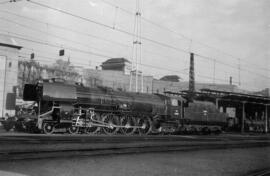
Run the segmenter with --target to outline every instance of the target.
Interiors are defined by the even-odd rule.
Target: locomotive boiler
[[[44,133],[52,133],[57,129],[65,129],[71,133],[76,133],[80,132],[89,133],[122,134],[129,135],[133,134],[166,133],[174,133],[184,131],[211,131],[220,132],[222,127],[226,124],[226,117],[217,111],[211,109],[211,104],[198,103],[194,102],[189,106],[187,100],[180,96],[165,95],[115,91],[109,88],[100,87],[96,88],[90,88],[77,84],[69,84],[62,80],[52,79],[40,81],[36,84],[26,84],[24,88],[24,100],[32,101],[36,101],[38,105],[37,127]]]

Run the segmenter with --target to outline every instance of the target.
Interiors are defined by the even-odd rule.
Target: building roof
[[[21,47],[23,46],[19,46],[16,40],[13,38],[9,36],[5,35],[0,35],[0,46],[12,48],[19,49],[23,48]]]
[[[270,104],[270,98],[265,96],[261,96],[252,94],[239,93],[233,92],[224,91],[220,91],[208,89],[201,89],[201,92],[210,95],[215,96],[217,98],[228,99],[226,100],[235,101],[248,102],[262,104]]]
[[[209,89],[201,89],[201,92],[194,92],[194,94],[198,97],[206,97],[211,99],[215,98],[214,99],[218,98],[222,100],[225,100],[237,102],[242,102],[249,103],[260,104],[269,105],[270,103],[270,99],[269,97],[261,96],[250,94],[239,93],[226,91],[213,90]],[[165,94],[179,95],[180,96],[187,97],[189,93],[189,91],[174,92],[166,91]]]
[[[131,63],[130,61],[124,58],[113,58],[109,59],[107,61],[103,62],[101,66],[103,70],[115,70],[124,71],[124,69],[127,64],[127,63]]]
[[[102,63],[103,64],[120,63],[122,63],[126,62],[131,63],[128,59],[124,58],[112,58],[110,59],[109,59]]]

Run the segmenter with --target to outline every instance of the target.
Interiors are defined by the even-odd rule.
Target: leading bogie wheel
[[[144,135],[146,135],[150,133],[152,129],[152,122],[150,118],[149,117],[145,117],[138,120],[138,126],[141,128],[138,128],[139,134]]]
[[[44,123],[43,124],[43,132],[46,134],[52,134],[54,132],[55,128],[53,124],[51,123],[46,122]]]
[[[74,134],[78,133],[79,129],[80,128],[75,126],[70,126],[68,129],[68,131],[70,134]]]

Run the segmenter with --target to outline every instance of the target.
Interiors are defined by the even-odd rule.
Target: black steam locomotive
[[[100,87],[98,88],[88,88],[78,84],[69,84],[62,80],[53,79],[40,81],[36,84],[26,84],[24,88],[24,100],[29,101],[37,101],[38,107],[36,125],[40,131],[48,134],[52,133],[57,129],[65,129],[70,133],[76,133],[80,132],[89,133],[99,133],[112,134],[121,133],[126,135],[137,134],[162,133],[199,132],[205,133],[212,132],[219,133],[226,124],[227,116],[216,109],[214,104],[210,102],[194,101],[191,103],[181,96],[155,94],[135,93],[131,92],[115,91],[109,88]]]

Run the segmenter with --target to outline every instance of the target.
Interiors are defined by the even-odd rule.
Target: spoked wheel
[[[70,126],[68,129],[68,131],[70,134],[74,134],[78,133],[79,129],[80,128],[75,126]]]
[[[95,121],[91,121],[91,122],[93,125],[89,127],[86,128],[86,133],[91,134],[96,134],[100,131],[101,127],[94,125],[94,124],[98,122],[94,122],[96,121],[101,121],[101,115],[98,113],[97,112],[93,118],[93,120]]]
[[[213,129],[213,133],[217,135],[221,133],[222,131],[220,128],[216,127]]]
[[[53,124],[45,122],[43,125],[43,130],[45,134],[52,134],[54,132],[55,128]]]
[[[198,132],[197,128],[192,126],[190,130],[191,134],[197,134]]]
[[[107,123],[107,127],[103,127],[104,134],[105,133],[109,135],[116,134],[119,129],[120,128],[114,127],[114,125],[118,125],[119,123],[119,117],[113,114],[108,114],[104,115],[104,116],[102,120],[106,125]]]
[[[202,134],[207,135],[211,133],[211,131],[208,127],[204,127],[203,129],[202,127]]]
[[[137,129],[131,126],[136,126],[136,121],[134,117],[130,116],[123,116],[121,119],[121,126],[126,126],[121,128],[120,129],[121,133],[126,135],[130,135],[134,134],[134,133],[136,130]]]
[[[152,122],[150,118],[149,117],[145,117],[143,118],[138,120],[138,126],[142,127],[140,128],[138,128],[139,134],[149,134],[151,132],[152,126]]]

